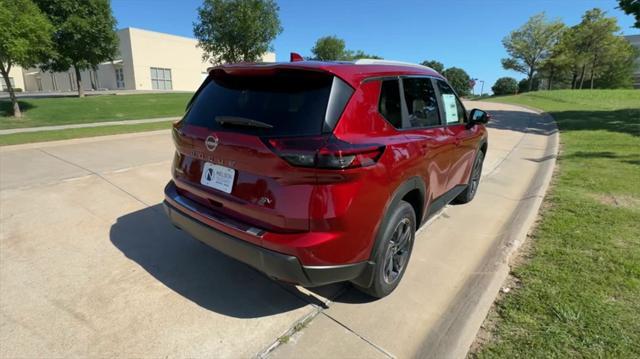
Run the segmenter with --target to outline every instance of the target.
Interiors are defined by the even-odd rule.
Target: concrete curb
[[[447,312],[452,314],[442,318],[424,342],[421,349],[416,356],[427,358],[464,358],[467,354],[469,349],[474,342],[478,332],[510,271],[509,261],[526,240],[538,216],[538,212],[551,181],[559,148],[559,134],[554,119],[548,114],[540,110],[521,106],[539,113],[549,124],[551,133],[545,151],[549,155],[547,160],[538,169],[526,192],[525,199],[520,201],[509,222],[503,229],[498,239],[476,269],[476,273],[493,273],[493,276],[484,276],[472,277],[456,297],[457,298],[449,307]]]

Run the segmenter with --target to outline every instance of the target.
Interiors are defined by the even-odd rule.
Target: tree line
[[[118,54],[118,38],[116,32],[116,23],[109,0],[0,0],[0,71],[10,96],[14,117],[21,117],[22,113],[8,74],[14,66],[29,68],[39,66],[43,71],[64,72],[74,69],[79,98],[85,96],[82,85],[81,70],[97,69],[98,65],[106,61],[113,61]],[[193,25],[193,31],[203,52],[203,59],[213,64],[258,61],[264,53],[272,49],[272,42],[282,31],[278,14],[279,9],[274,0],[203,0],[203,4],[197,9],[198,19]]]
[[[615,18],[609,18],[601,9],[593,9],[586,12],[578,25],[568,27],[558,20],[548,20],[543,13],[534,16],[520,28],[511,33],[502,41],[510,57],[501,60],[503,67],[526,74],[526,79],[518,83],[514,79],[500,78],[494,87],[494,93],[511,93],[537,89],[542,82],[546,88],[613,88],[630,86],[633,63],[638,54],[630,44],[617,34],[620,29]],[[118,39],[116,33],[116,21],[112,14],[109,0],[0,0],[0,71],[11,98],[14,116],[21,117],[21,111],[8,75],[14,65],[26,68],[38,66],[45,71],[63,72],[74,69],[79,97],[84,96],[81,80],[81,71],[96,68],[100,63],[112,60],[118,55]],[[274,0],[203,0],[203,4],[197,9],[198,19],[193,25],[193,32],[203,50],[203,59],[213,64],[258,61],[265,52],[273,50],[272,42],[283,30],[278,16],[279,8]],[[362,58],[381,59],[378,55],[347,49],[345,41],[335,36],[324,36],[316,41],[308,58],[316,60],[354,60]],[[461,96],[469,95],[473,81],[463,69],[456,67],[445,68],[440,62],[429,60],[422,63],[443,74]],[[636,17],[636,27],[640,26],[640,11],[637,0],[619,0],[621,9]]]
[[[535,15],[519,28],[513,31],[502,40],[509,57],[500,60],[504,69],[517,71],[526,75],[526,79],[518,84],[515,79],[507,77],[498,79],[492,89],[498,95],[543,89],[628,88],[632,86],[635,61],[640,54],[620,33],[620,28],[615,17],[607,17],[603,10],[595,8],[585,12],[579,24],[569,27],[557,19],[551,20],[547,19],[544,13]]]
[[[344,40],[334,35],[321,37],[317,40],[311,50],[312,55],[307,57],[309,60],[328,61],[351,61],[361,59],[384,59],[380,56],[367,53],[361,50],[348,50]],[[471,78],[464,69],[456,67],[445,68],[441,62],[434,60],[425,60],[420,65],[430,67],[441,74],[446,77],[452,86],[460,96],[466,96],[470,94],[471,86]]]
[[[109,0],[0,0],[0,72],[10,95],[14,117],[21,117],[21,110],[8,75],[14,65],[29,68],[39,66],[43,71],[62,72],[73,70],[79,97],[83,97],[82,70],[96,69],[100,63],[114,60],[118,54],[118,38],[116,34],[116,21],[113,15]],[[193,25],[193,32],[203,52],[203,60],[215,64],[259,61],[263,54],[273,49],[272,42],[283,31],[278,14],[279,8],[275,0],[205,0],[197,10],[197,20]],[[324,61],[368,59],[380,59],[383,57],[360,50],[348,50],[344,40],[334,36],[323,36],[315,42],[308,59]],[[471,77],[463,70],[456,67],[446,68],[438,61],[426,61],[422,63],[431,66],[447,78],[462,97],[469,93]]]
[[[44,70],[61,72],[75,69],[76,83],[80,97],[84,96],[81,84],[81,70],[95,69],[100,63],[114,58],[118,48],[118,41],[115,31],[116,21],[112,14],[109,0],[0,0],[0,71],[11,98],[14,117],[21,117],[21,111],[9,78],[9,72],[13,66],[20,66],[24,68],[39,66]]]

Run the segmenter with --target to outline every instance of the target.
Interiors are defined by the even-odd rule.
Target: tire
[[[412,252],[415,237],[416,223],[416,216],[412,206],[408,203],[404,201],[400,201],[395,207],[391,209],[387,216],[388,219],[384,223],[375,245],[372,258],[375,264],[373,270],[373,278],[370,286],[366,288],[356,285],[359,290],[375,298],[381,298],[387,296],[397,287],[405,272]]]
[[[479,150],[476,156],[469,179],[469,181],[464,191],[459,194],[454,200],[454,202],[460,204],[464,204],[472,201],[476,194],[478,189],[481,176],[485,153],[481,150]]]

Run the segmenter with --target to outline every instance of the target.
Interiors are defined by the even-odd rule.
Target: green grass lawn
[[[105,95],[88,96],[84,98],[73,97],[20,99],[19,101],[24,117],[20,119],[8,116],[11,111],[11,102],[7,99],[0,100],[0,129],[4,129],[30,127],[124,120],[169,117],[175,117],[183,114],[185,107],[192,95],[191,93],[164,93],[160,94]]]
[[[41,142],[70,139],[76,138],[91,137],[128,133],[149,131],[166,129],[170,129],[173,121],[164,121],[151,123],[124,125],[116,125],[82,128],[61,130],[32,132],[4,135],[0,135],[0,146],[20,144],[26,143]]]
[[[547,111],[556,119],[561,133],[561,154],[558,160],[558,171],[542,213],[542,219],[533,236],[531,253],[525,263],[515,268],[512,273],[520,282],[520,286],[497,303],[497,321],[492,340],[474,354],[480,357],[610,357],[623,358],[640,357],[640,90],[602,90],[566,91],[531,92],[523,95],[494,98],[490,101],[527,105]]]

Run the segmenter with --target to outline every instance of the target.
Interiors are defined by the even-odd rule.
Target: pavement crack
[[[287,343],[290,338],[295,334],[303,329],[317,316],[323,312],[323,308],[312,305],[313,310],[298,320],[288,329],[281,335],[269,346],[260,352],[256,354],[255,358],[260,359],[268,357],[270,353],[277,349],[281,345]]]
[[[101,174],[90,169],[70,161],[63,158],[55,155],[39,147],[37,150],[47,155],[56,159],[83,170],[91,174],[96,176],[104,181],[122,192],[147,207],[151,207],[151,204],[147,203],[125,189],[114,183],[105,177]]]
[[[374,348],[389,358],[395,358],[395,356],[383,348],[374,343],[363,336],[359,334],[349,327],[338,320],[327,314],[323,311],[318,314],[323,315],[333,321],[337,324],[344,328],[351,333],[355,335],[365,342],[372,346]]]

